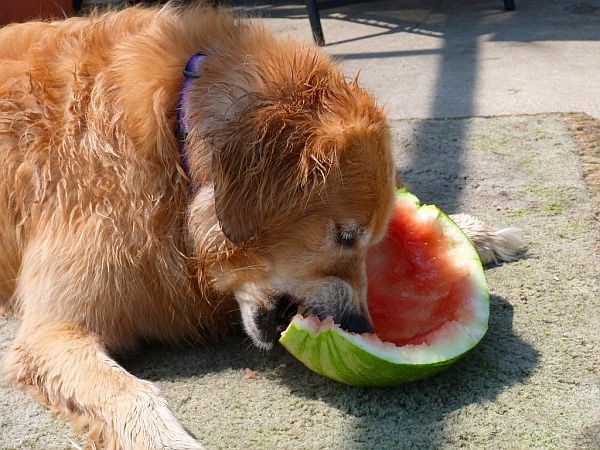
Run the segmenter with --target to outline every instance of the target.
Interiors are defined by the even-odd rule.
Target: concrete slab
[[[517,0],[515,11],[504,11],[502,0],[465,0],[461,1],[423,0],[381,0],[334,8],[322,11],[322,21],[327,45],[325,51],[340,58],[349,77],[360,72],[362,82],[376,94],[394,119],[407,118],[458,117],[581,111],[600,119],[600,104],[597,100],[600,81],[600,0]],[[310,40],[311,34],[303,2],[292,4],[278,0],[234,0],[235,4],[255,15],[269,16],[268,26],[277,31]]]
[[[598,448],[600,444],[600,277],[599,255],[600,225],[593,217],[598,211],[584,178],[600,154],[583,136],[599,132],[600,125],[590,119],[581,126],[581,116],[545,115],[441,120],[392,120],[398,165],[408,186],[426,202],[439,204],[448,212],[470,212],[495,225],[519,225],[530,248],[530,258],[486,270],[491,292],[491,321],[488,335],[472,353],[449,370],[431,379],[390,389],[368,389],[345,386],[311,373],[280,348],[267,354],[251,347],[248,341],[239,337],[212,349],[146,349],[121,361],[130,371],[157,384],[182,422],[210,448],[386,449],[391,448]],[[80,441],[60,419],[11,386],[0,389],[0,449],[62,449]],[[0,351],[5,352],[16,331],[16,321],[4,318],[0,320]],[[256,370],[256,379],[244,379],[244,368]]]

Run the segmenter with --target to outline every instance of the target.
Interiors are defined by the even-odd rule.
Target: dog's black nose
[[[369,333],[373,331],[373,330],[368,320],[365,316],[358,314],[351,314],[343,318],[341,325],[342,329],[350,332],[359,333]]]

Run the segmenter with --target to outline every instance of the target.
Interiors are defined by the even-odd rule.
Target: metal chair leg
[[[514,0],[504,0],[504,4],[505,8],[507,11],[511,11],[515,9],[515,4]]]
[[[323,32],[321,25],[320,17],[317,2],[316,0],[306,0],[306,5],[310,23],[313,37],[317,45],[322,46],[326,43],[325,42]]]

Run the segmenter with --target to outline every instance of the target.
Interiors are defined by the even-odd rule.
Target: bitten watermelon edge
[[[297,315],[282,334],[280,342],[288,351],[310,369],[317,373],[346,384],[366,386],[391,386],[424,378],[440,372],[462,357],[477,345],[487,331],[489,312],[489,294],[481,263],[474,247],[458,226],[445,214],[435,206],[421,205],[417,197],[402,189],[397,192],[397,212],[403,210],[402,214],[415,214],[410,219],[417,223],[434,223],[439,227],[444,243],[447,260],[458,266],[466,275],[455,282],[461,283],[460,293],[467,293],[464,298],[460,298],[460,315],[446,322],[423,338],[424,342],[398,346],[389,342],[384,342],[375,334],[357,334],[344,331],[330,319],[322,321],[314,317],[304,317]],[[377,246],[369,252],[377,252]]]

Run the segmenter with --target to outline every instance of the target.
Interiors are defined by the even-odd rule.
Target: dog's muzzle
[[[364,315],[356,314],[350,314],[345,316],[342,320],[340,324],[341,328],[347,331],[355,333],[369,333],[374,332],[369,321]]]
[[[274,343],[280,338],[281,334],[288,326],[293,317],[298,313],[299,307],[303,307],[302,302],[288,295],[283,295],[271,300],[269,304],[270,308],[258,308],[255,313],[254,321],[261,335],[261,340],[267,343]],[[309,308],[301,312],[305,316],[314,315],[323,320],[327,317],[333,317],[334,322],[340,325],[342,329],[355,333],[367,333],[373,331],[368,318],[364,315],[352,312],[348,313],[336,314],[329,311],[313,311]]]
[[[271,301],[272,308],[267,309],[263,308],[256,309],[255,318],[255,323],[261,334],[261,340],[269,343],[273,343],[277,341],[282,333],[287,327],[294,316],[298,311],[298,304],[291,296],[282,296]]]

